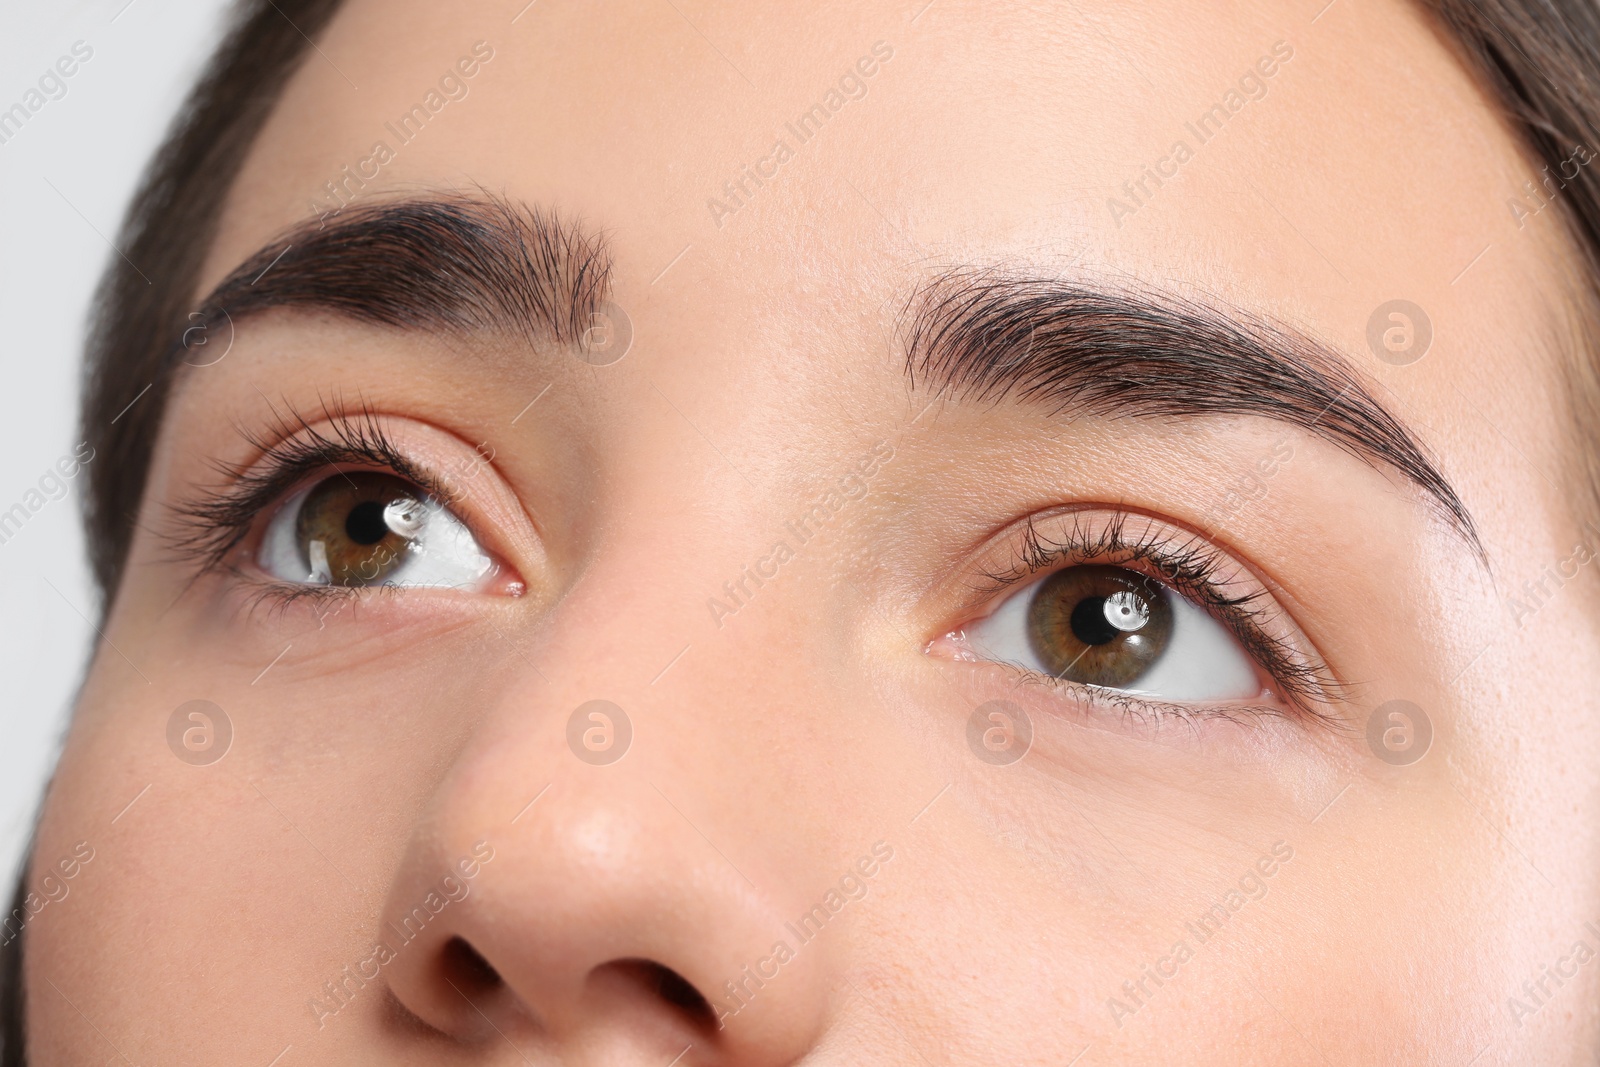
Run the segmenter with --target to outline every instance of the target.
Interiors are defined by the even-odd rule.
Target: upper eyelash
[[[180,559],[198,564],[202,573],[220,567],[248,535],[264,511],[286,491],[316,471],[349,464],[383,469],[411,482],[430,495],[444,500],[448,495],[436,477],[410,460],[389,438],[377,413],[363,403],[352,410],[336,400],[322,402],[323,426],[314,426],[290,404],[281,413],[274,407],[274,429],[262,434],[242,427],[235,428],[259,454],[255,460],[237,464],[219,462],[214,465],[223,481],[217,486],[201,490],[195,498],[173,507],[178,528],[168,534],[168,543]]]
[[[310,473],[343,464],[379,467],[409,481],[439,499],[449,494],[431,473],[412,462],[389,438],[377,413],[363,403],[352,411],[336,399],[321,406],[327,429],[314,426],[290,404],[281,414],[274,408],[275,428],[264,435],[238,426],[238,431],[260,454],[253,462],[215,464],[224,483],[173,509],[186,527],[168,537],[178,557],[199,563],[202,572],[222,565],[272,502]],[[1265,613],[1251,605],[1263,595],[1260,591],[1230,598],[1213,576],[1230,561],[1196,534],[1179,541],[1148,523],[1142,536],[1130,540],[1124,533],[1131,515],[1123,511],[1092,532],[1075,512],[1071,529],[1062,541],[1041,534],[1033,517],[1028,518],[1012,567],[984,574],[994,588],[1005,588],[1061,563],[1144,563],[1180,594],[1188,595],[1211,610],[1262,665],[1301,711],[1332,726],[1339,721],[1311,703],[1331,700],[1342,687],[1321,661],[1303,661],[1288,643],[1268,633],[1258,621]],[[1185,716],[1194,709],[1162,703],[1161,713]],[[1157,710],[1148,700],[1129,700],[1141,711]]]
[[[1333,728],[1341,728],[1343,721],[1316,706],[1336,700],[1344,687],[1321,660],[1309,660],[1292,645],[1268,632],[1261,622],[1269,611],[1253,605],[1266,594],[1261,590],[1234,597],[1224,593],[1218,574],[1224,567],[1237,567],[1226,555],[1196,534],[1176,537],[1149,520],[1139,536],[1128,537],[1129,512],[1121,512],[1090,530],[1081,512],[1073,512],[1071,527],[1060,540],[1041,533],[1032,515],[1027,520],[1011,567],[1001,572],[984,572],[992,589],[1000,589],[1028,579],[1061,564],[1097,563],[1118,565],[1137,561],[1154,570],[1161,581],[1205,607],[1229,629],[1247,652],[1264,667],[1297,710]],[[1128,698],[1145,710],[1152,710],[1149,700]],[[1182,705],[1162,705],[1161,709],[1179,709]],[[1222,708],[1225,715],[1239,708]]]

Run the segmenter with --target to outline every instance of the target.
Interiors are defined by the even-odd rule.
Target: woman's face
[[[1600,970],[1595,583],[1560,366],[1572,331],[1557,181],[1544,187],[1437,34],[1403,4],[972,5],[434,4],[352,1],[309,55],[244,164],[194,299],[200,319],[164,421],[129,566],[80,702],[33,852],[26,960],[28,1022],[36,1063],[436,1064],[1127,1063],[1556,1063],[1593,1037]]]

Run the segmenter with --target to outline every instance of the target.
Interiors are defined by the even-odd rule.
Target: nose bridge
[[[537,1030],[556,1042],[570,1039],[637,1000],[630,1019],[660,1013],[746,1056],[737,1062],[780,1062],[799,1054],[822,1021],[831,948],[819,942],[802,951],[787,923],[803,912],[816,882],[803,852],[774,838],[769,827],[793,823],[783,810],[783,775],[725,738],[770,705],[751,649],[764,641],[753,618],[743,634],[718,634],[709,617],[699,631],[682,621],[726,552],[657,583],[637,562],[646,549],[619,544],[598,552],[545,626],[546,640],[520,648],[528,668],[513,667],[428,805],[383,912],[386,934],[410,938],[391,972],[392,989],[413,1012],[447,1032],[466,1032],[497,997],[515,1004]],[[641,990],[638,974],[653,974],[660,988]],[[773,706],[804,698],[791,687]]]

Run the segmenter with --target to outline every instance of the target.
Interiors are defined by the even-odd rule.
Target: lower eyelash
[[[1201,722],[1212,721],[1242,723],[1248,720],[1281,719],[1287,716],[1283,708],[1268,704],[1238,702],[1225,704],[1191,705],[1159,700],[1092,686],[1078,686],[1060,679],[1046,678],[1050,683],[1060,686],[1073,686],[1080,690],[1088,690],[1091,701],[1118,711],[1127,719],[1142,723],[1149,722],[1160,724],[1175,721],[1197,727]]]
[[[386,588],[382,586],[360,589],[349,587],[293,584],[256,578],[250,580],[255,587],[244,604],[245,613],[251,613],[265,608],[273,615],[282,615],[302,603],[312,607],[323,605],[348,602],[354,605],[359,603],[361,592],[374,589],[379,590]]]
[[[1044,536],[1030,517],[1011,568],[986,575],[992,591],[1019,582],[1064,563],[1140,564],[1176,591],[1210,609],[1270,675],[1300,712],[1337,729],[1342,721],[1313,705],[1334,700],[1343,688],[1321,662],[1306,662],[1290,644],[1268,633],[1261,621],[1270,613],[1251,606],[1262,594],[1228,596],[1216,574],[1232,562],[1196,535],[1176,539],[1149,521],[1141,537],[1127,537],[1128,513],[1119,513],[1095,531],[1075,512],[1070,530],[1060,540]],[[417,467],[389,439],[376,412],[363,405],[352,411],[336,400],[322,404],[327,430],[316,428],[288,404],[270,435],[238,430],[261,455],[252,464],[217,464],[224,484],[174,508],[181,527],[168,538],[179,558],[199,563],[201,573],[221,567],[269,507],[289,488],[312,473],[345,464],[387,470],[439,498],[445,495],[429,473]],[[1193,722],[1200,719],[1279,714],[1277,708],[1240,705],[1197,707],[1162,703],[1028,673],[1028,680],[1092,691],[1093,699],[1133,715],[1150,715]],[[355,595],[355,590],[264,583],[254,604],[272,599],[280,609],[302,600],[323,601]]]
[[[1238,566],[1197,535],[1175,536],[1149,520],[1139,536],[1129,537],[1128,523],[1137,516],[1122,512],[1091,529],[1081,512],[1073,512],[1071,528],[1059,539],[1042,534],[1033,518],[1028,520],[1012,566],[1004,572],[985,575],[992,589],[1004,588],[1064,564],[1140,565],[1179,594],[1187,596],[1214,614],[1271,677],[1297,711],[1335,729],[1343,729],[1343,721],[1316,706],[1334,701],[1343,688],[1321,661],[1309,661],[1290,643],[1269,633],[1265,623],[1272,611],[1252,606],[1264,593],[1231,596],[1224,591],[1223,568]],[[1250,713],[1277,713],[1275,709],[1233,705],[1200,708],[1162,703],[1047,678],[1053,684],[1094,690],[1094,697],[1148,713],[1153,710],[1181,718],[1231,718]]]
[[[1282,708],[1267,704],[1233,703],[1227,704],[1191,705],[1169,702],[1097,686],[1076,683],[1007,663],[996,664],[1015,673],[1019,684],[1039,685],[1120,714],[1125,721],[1144,726],[1160,726],[1172,723],[1187,724],[1198,731],[1201,723],[1217,721],[1242,724],[1249,720],[1282,719],[1287,715]]]

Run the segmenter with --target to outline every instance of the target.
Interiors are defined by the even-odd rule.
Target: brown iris
[[[367,472],[333,474],[313,488],[302,503],[296,519],[297,544],[311,575],[335,585],[350,586],[378,584],[404,561],[413,538],[419,535],[425,522],[426,510],[423,498],[412,484],[391,475]]]
[[[1112,566],[1077,566],[1057,572],[1041,584],[1028,609],[1028,639],[1035,653],[1051,675],[1078,683],[1112,687],[1127,686],[1147,670],[1167,647],[1172,628],[1172,612],[1160,583],[1135,572]]]

